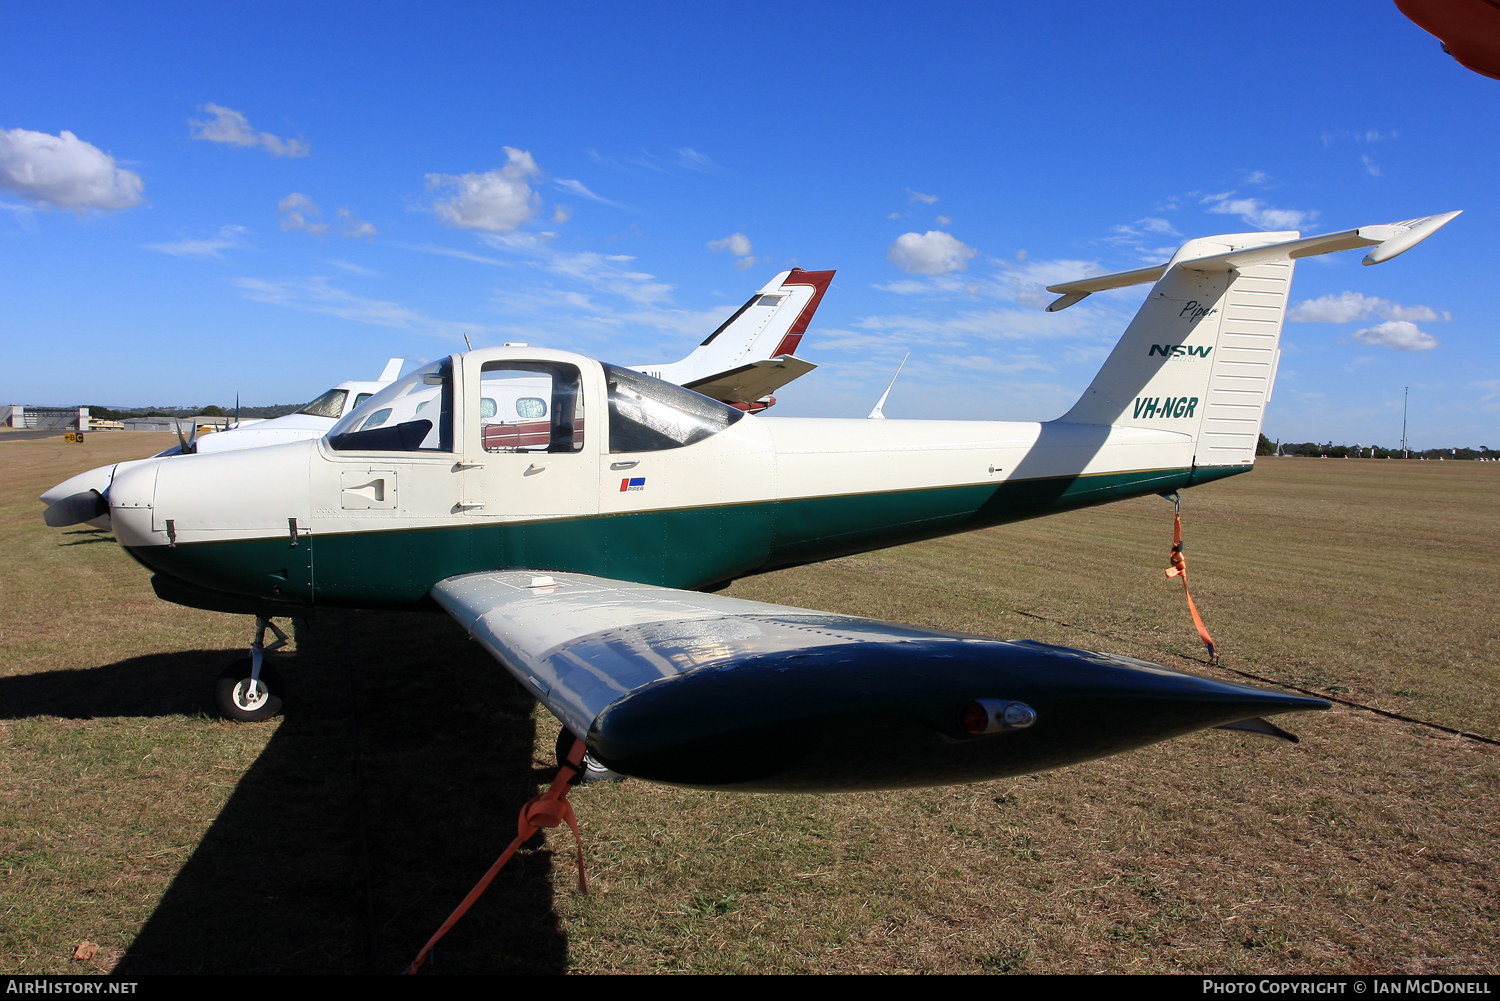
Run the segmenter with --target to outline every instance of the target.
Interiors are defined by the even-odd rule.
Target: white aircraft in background
[[[689,354],[677,362],[631,368],[682,385],[742,411],[757,413],[775,404],[774,391],[817,367],[794,354],[836,271],[810,272],[795,268],[775,276]],[[291,415],[252,423],[232,423],[227,431],[188,437],[178,430],[179,444],[158,454],[156,458],[185,454],[204,454],[316,439],[398,378],[405,359],[392,358],[374,382],[346,381],[334,387]],[[47,524],[57,528],[82,523],[109,529],[108,507],[100,501],[115,474],[127,463],[95,468],[65,480],[41,495]],[[512,423],[536,416],[514,408],[533,406],[519,381],[489,405],[500,408],[501,419]],[[373,430],[389,418],[390,410],[377,410],[361,419],[359,430]],[[91,492],[96,500],[83,503]]]
[[[339,419],[399,378],[404,358],[391,358],[378,378],[372,382],[346,381],[327,391],[294,413],[271,419],[251,423],[235,422],[225,431],[210,434],[202,438],[187,439],[174,450],[165,451],[162,455],[179,454],[185,450],[197,453],[216,452],[320,437]]]

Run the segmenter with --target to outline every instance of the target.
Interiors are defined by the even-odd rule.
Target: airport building
[[[0,409],[0,423],[7,427],[44,430],[79,431],[104,430],[191,432],[194,428],[224,430],[234,421],[228,416],[198,415],[181,417],[159,416],[125,418],[119,421],[107,421],[90,418],[90,407],[40,407],[28,405],[7,405]],[[238,422],[243,425],[257,423],[257,419],[246,419]]]

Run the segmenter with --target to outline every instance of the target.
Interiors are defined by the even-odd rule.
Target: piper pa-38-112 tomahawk
[[[775,404],[774,391],[818,366],[794,355],[834,275],[835,271],[809,272],[795,268],[774,277],[682,360],[655,366],[633,366],[658,378],[683,385],[738,409],[757,413]],[[204,437],[185,436],[178,430],[179,444],[159,453],[157,457],[227,451],[322,437],[337,422],[398,378],[404,359],[391,358],[376,382],[344,381],[292,414],[227,429]],[[110,518],[102,497],[122,465],[92,469],[61,482],[41,495],[47,524],[56,528],[85,522],[107,530]],[[375,428],[390,418],[392,411],[378,409],[363,416],[361,429]]]
[[[1297,258],[1369,246],[1368,264],[1395,257],[1452,219],[1452,214],[1305,238],[1294,232],[1233,234],[1188,240],[1165,265],[1054,286],[1060,309],[1093,292],[1149,281],[1155,285],[1083,396],[1064,417],[1044,423],[937,420],[800,419],[756,416],[649,375],[564,351],[511,347],[467,351],[432,363],[396,381],[315,441],[138,463],[117,473],[106,497],[117,541],[150,570],[157,595],[183,605],[257,615],[261,636],[269,619],[331,607],[445,610],[583,743],[597,764],[626,776],[696,787],[773,791],[874,789],[959,783],[1049,769],[1217,726],[1281,735],[1263,716],[1328,707],[1328,702],[1221,682],[1110,654],[960,634],[725,597],[713,591],[738,577],[1145,494],[1176,492],[1250,470],[1276,372],[1279,339]],[[249,671],[232,686],[233,710],[251,719],[276,701],[256,644]]]

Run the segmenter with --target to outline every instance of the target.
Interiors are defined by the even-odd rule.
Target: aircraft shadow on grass
[[[277,730],[176,877],[114,971],[121,975],[161,973],[395,973],[403,968],[514,835],[517,809],[553,775],[533,762],[533,700],[445,615],[334,613],[297,626],[297,653],[277,659],[291,695]],[[213,712],[213,682],[238,651],[201,650],[136,658],[97,668],[0,679],[0,718],[206,715]],[[555,973],[566,969],[567,942],[557,925],[551,893],[552,852],[544,849],[519,854],[438,948],[433,973]],[[569,840],[558,844],[569,885],[573,877]]]

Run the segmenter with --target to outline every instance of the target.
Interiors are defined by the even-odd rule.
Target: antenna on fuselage
[[[894,384],[909,357],[911,352],[907,352],[892,378],[890,383],[871,412],[867,415],[867,419],[886,419],[883,413],[883,408]]]
[[[470,352],[473,350],[468,334],[464,331],[463,335],[467,348]]]

